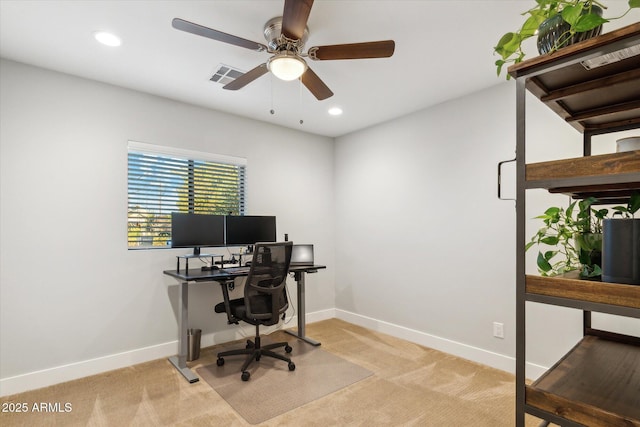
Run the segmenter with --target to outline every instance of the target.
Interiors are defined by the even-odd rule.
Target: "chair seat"
[[[231,313],[236,317],[240,317],[235,314],[237,313],[236,312],[237,308],[241,306],[244,307],[244,299],[242,298],[237,298],[239,299],[230,300],[230,305]],[[221,303],[216,304],[213,310],[217,313],[225,313],[226,311],[224,302],[219,302]],[[242,313],[246,312],[246,308],[243,308]]]
[[[265,319],[257,319],[248,317],[244,298],[232,299],[229,303],[231,315],[238,320],[242,320],[250,324],[255,325],[259,324],[264,325],[272,325],[274,323]],[[270,305],[270,299],[266,296],[252,296],[252,307],[257,308],[258,312],[268,312],[271,310]],[[217,313],[225,313],[226,311],[224,301],[215,305],[214,310]]]

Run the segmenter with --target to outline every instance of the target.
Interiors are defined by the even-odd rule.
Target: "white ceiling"
[[[0,56],[13,60],[186,102],[316,134],[335,137],[407,114],[502,82],[495,74],[492,48],[503,33],[518,28],[523,20],[519,14],[534,5],[534,0],[455,1],[417,0],[315,0],[308,23],[310,35],[305,47],[393,39],[397,45],[392,58],[331,61],[308,61],[310,66],[336,95],[319,102],[298,82],[282,82],[268,74],[238,91],[229,91],[208,80],[221,63],[247,71],[266,61],[270,55],[226,44],[173,29],[170,20],[177,17],[266,45],[262,32],[266,20],[282,14],[284,0],[114,1],[0,0]],[[91,35],[96,30],[111,30],[123,39],[122,47],[114,48],[99,45]],[[625,10],[626,0],[612,0],[605,16],[616,16]],[[608,25],[607,31],[638,20],[637,9],[624,19]],[[345,113],[338,117],[328,116],[327,109],[339,105]]]

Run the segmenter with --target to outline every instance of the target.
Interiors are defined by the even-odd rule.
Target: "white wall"
[[[336,310],[339,317],[503,369],[513,371],[515,351],[515,202],[497,200],[497,162],[515,157],[515,84],[507,83],[337,139],[336,144]],[[535,377],[541,373],[540,366],[550,366],[578,341],[581,334],[581,311],[529,303],[528,332],[529,375]],[[581,156],[582,136],[531,97],[528,103],[529,162]],[[566,205],[568,198],[540,192],[528,195],[527,218],[533,218],[553,203]],[[596,321],[626,333],[640,330],[638,320],[596,316]],[[506,165],[504,179],[507,195],[514,195],[514,168]],[[505,340],[492,337],[493,321],[504,323]],[[531,250],[527,269],[535,274],[535,253]],[[603,143],[593,150],[615,151],[614,143]],[[526,233],[531,236],[541,225],[532,220]]]
[[[248,214],[276,214],[279,239],[286,233],[295,242],[316,244],[316,261],[333,265],[333,140],[196,107],[100,83],[3,60],[0,64],[0,125],[1,189],[0,232],[0,387],[3,395],[171,354],[177,351],[177,282],[163,275],[162,270],[175,268],[175,256],[189,250],[127,250],[127,140],[132,140],[247,158]],[[225,316],[213,313],[212,306],[222,299],[216,284],[197,284],[190,288],[190,326],[203,329],[203,346],[231,338],[238,328],[227,326]],[[334,305],[334,268],[307,277],[307,313],[332,312]],[[290,280],[289,288],[295,302],[295,282]]]
[[[293,241],[316,243],[317,260],[330,268],[307,278],[307,311],[313,321],[332,315],[505,370],[514,370],[515,338],[515,204],[496,200],[496,164],[515,155],[515,87],[510,82],[337,139],[323,138],[3,60],[0,64],[0,394],[8,394],[176,353],[176,284],[160,272],[174,267],[177,250],[127,251],[126,246],[126,144],[129,139],[248,158],[248,211],[277,214],[279,234],[288,233]],[[532,378],[549,366],[579,339],[582,315],[575,310],[530,304],[528,335],[528,358]],[[576,156],[581,154],[581,136],[537,101],[529,103],[528,136],[533,142],[526,153],[529,161]],[[190,287],[191,325],[204,329],[203,346],[233,338],[236,330],[227,326],[223,316],[211,314],[211,307],[221,298],[217,287],[201,284]],[[528,192],[527,218],[532,218],[551,204],[566,203],[567,197]],[[595,315],[595,325],[637,335],[640,321]],[[273,192],[285,182],[290,191],[313,188],[313,195],[296,200],[288,194]],[[505,340],[491,337],[493,321],[505,324]],[[613,137],[595,144],[594,153],[613,151]],[[507,166],[504,183],[508,192],[514,185]],[[526,234],[532,235],[540,224],[530,221]],[[535,273],[534,252],[529,254],[529,271]]]

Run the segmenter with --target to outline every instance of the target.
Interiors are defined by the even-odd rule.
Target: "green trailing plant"
[[[590,197],[578,202],[579,209],[577,215],[576,225],[578,230],[574,235],[574,239],[578,257],[581,267],[580,276],[585,277],[596,277],[601,276],[602,272],[601,268],[602,258],[602,239],[603,221],[606,217],[609,211],[605,208],[593,208],[598,201],[595,197]]]
[[[573,209],[574,204],[572,204],[566,210],[560,207],[550,207],[543,214],[534,218],[543,220],[544,226],[539,229],[526,246],[527,251],[534,246],[546,245],[553,248],[545,251],[539,250],[537,258],[537,267],[540,274],[544,276],[551,276],[561,274],[578,269],[578,262],[577,253],[572,238],[574,232],[571,228],[568,218],[567,211]],[[555,257],[560,255],[559,260]]]
[[[602,222],[608,214],[608,209],[601,208],[597,209],[593,207],[598,201],[592,197],[577,202],[573,202],[565,209],[558,207],[550,207],[541,215],[534,218],[543,220],[544,225],[536,233],[526,245],[525,251],[534,246],[548,247],[548,250],[539,250],[537,258],[537,267],[540,274],[544,276],[556,276],[572,271],[579,270],[582,277],[596,277],[602,274],[599,258],[601,250],[601,244]]]
[[[606,19],[600,16],[594,5],[602,9],[607,9],[601,2],[594,0],[536,0],[536,6],[521,14],[526,18],[521,28],[514,32],[509,32],[503,35],[494,48],[494,52],[502,57],[496,61],[497,75],[499,76],[504,65],[510,63],[520,63],[526,55],[522,49],[522,43],[527,39],[535,35],[541,23],[560,13],[563,19],[570,27],[565,34],[560,35],[559,40],[554,50],[566,45],[575,34],[590,31],[607,22],[614,19],[619,19],[626,15],[631,9],[640,8],[640,0],[628,0],[628,9],[624,14],[618,17]],[[507,79],[511,78],[507,73]]]
[[[613,217],[619,216],[625,218],[635,218],[635,213],[640,210],[640,193],[633,193],[630,198],[628,204],[625,206],[615,206],[611,209],[614,210]]]
[[[583,234],[592,233],[602,233],[602,222],[606,217],[608,213],[608,209],[604,208],[595,209],[593,206],[599,202],[595,197],[590,197],[578,202],[579,209],[576,218],[575,224],[578,232]]]

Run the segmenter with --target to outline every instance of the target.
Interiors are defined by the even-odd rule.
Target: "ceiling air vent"
[[[225,85],[233,81],[240,76],[245,73],[240,70],[224,64],[219,64],[218,68],[214,74],[210,79],[211,81],[219,83]]]

